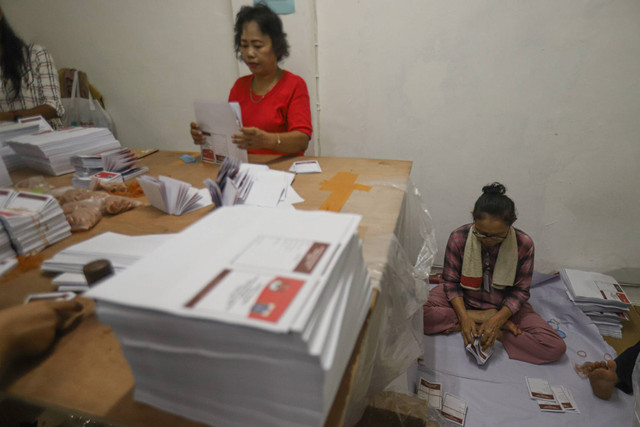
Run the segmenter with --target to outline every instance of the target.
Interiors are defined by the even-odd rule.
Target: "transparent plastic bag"
[[[102,214],[115,215],[122,213],[135,208],[143,204],[141,201],[135,200],[127,197],[111,195],[108,195],[107,197],[101,200],[101,210]]]
[[[31,192],[39,193],[50,194],[55,187],[47,182],[42,175],[37,175],[22,180],[16,183],[14,187],[19,190],[27,190]]]
[[[74,201],[65,203],[62,208],[68,223],[70,224],[72,232],[82,231],[86,231],[94,227],[102,219],[101,206],[101,199],[84,199],[86,200]]]

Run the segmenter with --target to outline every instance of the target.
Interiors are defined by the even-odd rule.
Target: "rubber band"
[[[579,350],[575,353],[579,356],[586,359],[587,355],[586,351],[582,350]]]
[[[604,356],[604,360],[607,361],[613,360],[613,358],[611,354],[607,353],[605,353]]]

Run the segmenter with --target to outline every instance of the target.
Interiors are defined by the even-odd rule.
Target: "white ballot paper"
[[[539,399],[551,401],[556,401],[552,390],[547,380],[536,378],[525,377],[527,382],[528,391],[531,399]]]
[[[442,416],[458,425],[463,426],[466,418],[467,404],[465,400],[445,392],[441,412]]]
[[[242,121],[241,109],[237,102],[216,102],[204,100],[196,100],[194,105],[196,120],[205,138],[205,143],[201,146],[202,161],[205,162],[221,164],[226,157],[231,157],[243,162],[248,162],[247,151],[239,148],[231,140],[232,135],[241,133]]]
[[[302,174],[321,173],[322,171],[320,166],[317,160],[305,160],[303,161],[297,161],[293,163],[289,170],[291,172],[298,174]]]
[[[418,397],[427,400],[427,405],[437,409],[441,409],[442,405],[442,383],[429,381],[421,377],[418,386]]]
[[[484,365],[491,356],[493,354],[494,350],[493,346],[488,347],[486,350],[482,350],[481,337],[477,337],[479,338],[474,338],[473,344],[468,344],[465,349],[474,356],[477,362],[477,364],[481,366]]]
[[[181,215],[208,206],[212,204],[209,192],[205,189],[197,189],[191,186],[191,184],[178,180],[160,175],[157,179],[146,175],[137,179],[151,205],[171,215]]]
[[[572,394],[568,389],[563,386],[551,386],[553,392],[556,400],[562,407],[565,412],[579,413],[577,406]]]

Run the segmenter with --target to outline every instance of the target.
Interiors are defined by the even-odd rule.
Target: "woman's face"
[[[271,38],[267,35],[262,33],[258,24],[254,21],[249,21],[244,24],[240,43],[240,50],[242,58],[245,63],[254,75],[263,76],[269,76],[277,71],[277,58],[273,48]]]
[[[488,215],[485,215],[480,219],[475,220],[474,227],[476,233],[480,233],[483,237],[476,235],[483,246],[488,247],[499,245],[507,237],[510,227],[500,218]]]

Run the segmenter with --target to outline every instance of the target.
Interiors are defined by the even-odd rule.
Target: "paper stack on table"
[[[74,188],[90,188],[93,180],[101,179],[100,173],[105,171],[117,173],[115,182],[123,182],[134,178],[148,172],[148,167],[133,167],[139,159],[130,148],[124,147],[99,154],[90,154],[78,155],[71,157],[71,163],[75,171],[72,181]]]
[[[631,304],[623,289],[613,277],[599,273],[567,269],[561,269],[560,274],[567,289],[568,297],[596,324],[602,336],[608,336],[622,338],[622,320],[628,320],[627,313]]]
[[[56,254],[51,258],[44,261],[41,267],[42,271],[63,273],[53,279],[53,284],[58,286],[60,291],[68,291],[81,292],[89,289],[82,270],[85,265],[95,260],[106,259],[110,261],[116,274],[124,270],[171,238],[174,234],[166,234],[131,236],[110,232],[106,232],[66,248]]]
[[[295,177],[292,173],[269,169],[268,165],[263,165],[244,163],[232,158],[226,158],[222,164],[215,181],[208,179],[204,181],[211,195],[212,202],[219,206],[246,205],[266,207],[290,207],[294,204],[304,201],[295,191],[291,185]]]
[[[8,143],[15,152],[19,154],[27,166],[48,174],[57,175],[73,172],[74,168],[71,164],[71,156],[82,154],[98,154],[119,148],[120,144],[107,128],[86,128],[76,127],[57,131],[11,138]]]
[[[20,157],[7,143],[7,141],[15,137],[26,135],[30,135],[39,132],[39,127],[38,123],[24,123],[2,122],[0,125],[0,154],[8,170],[14,170],[20,168],[25,167],[25,163]]]
[[[33,251],[39,251],[50,245],[67,237],[71,234],[70,227],[58,202],[53,196],[26,192],[18,192],[7,189],[0,189],[0,221],[5,229],[15,249],[19,255],[27,254]]]
[[[168,241],[149,256],[90,290],[86,295],[98,301],[97,312],[100,320],[112,328],[121,341],[123,350],[135,377],[135,399],[193,419],[221,427],[246,425],[287,427],[321,426],[329,411],[372,300],[372,290],[357,231],[361,216],[326,212],[286,211],[243,206],[217,209]]]

